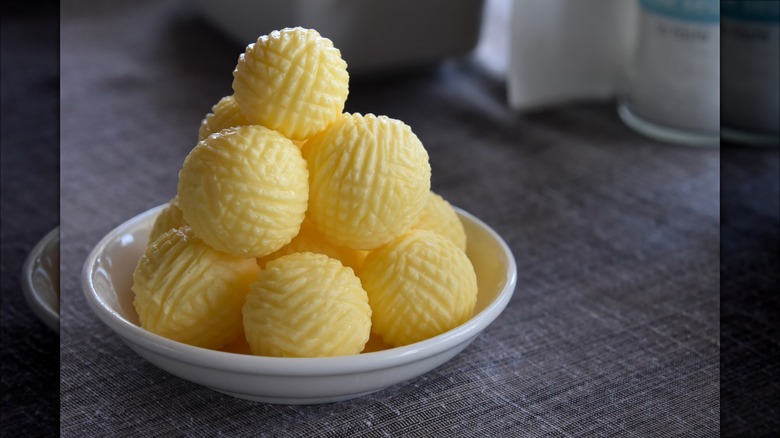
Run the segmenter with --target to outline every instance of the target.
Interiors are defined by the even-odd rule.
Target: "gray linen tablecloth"
[[[79,271],[88,252],[104,234],[131,217],[168,200],[175,194],[178,170],[195,141],[200,120],[220,97],[231,93],[232,70],[243,47],[221,36],[184,4],[176,1],[128,2],[67,2],[62,6],[61,167],[62,254],[61,431],[63,436],[372,436],[710,436],[719,434],[719,150],[667,146],[640,136],[621,124],[611,103],[577,105],[533,115],[515,114],[506,107],[503,85],[488,78],[469,59],[454,60],[425,71],[388,78],[353,78],[346,111],[389,115],[409,124],[428,150],[433,174],[431,187],[455,205],[473,213],[495,229],[510,245],[518,264],[518,287],[505,312],[462,353],[428,374],[362,398],[339,403],[307,406],[270,405],[235,399],[166,374],[131,351],[88,308],[79,285]]]

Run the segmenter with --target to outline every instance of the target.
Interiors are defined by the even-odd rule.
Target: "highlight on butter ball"
[[[241,311],[249,286],[259,269],[254,260],[237,257],[215,250],[194,235],[188,227],[167,231],[147,247],[134,272],[132,289],[135,295],[133,303],[139,317],[141,327],[151,332],[182,343],[205,348],[218,349],[234,341],[242,330]]]
[[[476,274],[468,257],[450,239],[432,231],[414,230],[389,244],[368,254],[359,276],[367,293],[372,310],[372,330],[382,338],[385,343],[398,347],[421,341],[441,334],[467,321],[472,315],[476,304],[477,292]]]
[[[365,290],[351,269],[344,267],[339,261],[321,254],[307,253],[294,253],[270,261],[252,284],[243,309],[243,322],[246,338],[253,354],[265,356],[290,357],[325,357],[358,354],[363,350],[370,334],[372,313]]]
[[[337,245],[364,250],[371,250],[389,242],[408,230],[418,221],[430,189],[431,170],[427,151],[409,126],[400,121],[384,116],[353,114],[344,114],[326,130],[309,139],[302,148],[309,167],[310,194],[308,215],[325,238]]]
[[[199,130],[199,141],[205,139],[210,135],[228,128],[249,125],[250,123],[241,112],[233,96],[224,96],[219,102],[212,107],[212,111],[202,120]]]
[[[298,232],[307,209],[308,191],[308,174],[306,161],[302,158],[300,150],[293,142],[275,131],[255,125],[225,129],[201,141],[188,155],[179,174],[178,191],[179,204],[185,219],[196,235],[218,250],[241,257],[259,257],[272,253],[290,242]]]
[[[427,196],[426,202],[418,222],[413,228],[418,229],[434,231],[452,240],[462,251],[466,251],[467,243],[467,237],[463,226],[457,214],[449,202],[439,195],[431,191]]]
[[[182,212],[178,205],[178,200],[175,196],[161,211],[154,221],[149,238],[150,243],[155,241],[160,236],[169,230],[181,227],[187,225]]]
[[[303,140],[326,128],[343,112],[349,89],[349,78],[346,62],[341,58],[341,54],[329,39],[323,37],[315,30],[298,27],[282,29],[261,37],[254,43],[249,45],[239,59],[233,74],[233,87],[235,99],[242,112],[251,123],[265,126],[278,131],[293,140]]]

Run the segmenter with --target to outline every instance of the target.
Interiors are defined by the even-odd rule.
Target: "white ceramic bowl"
[[[271,403],[308,404],[331,402],[358,397],[419,376],[444,363],[462,350],[503,311],[512,295],[516,284],[516,267],[513,255],[504,241],[489,227],[471,214],[457,209],[469,239],[468,253],[476,271],[479,289],[475,315],[467,322],[439,336],[407,346],[357,355],[326,358],[279,358],[254,356],[208,350],[179,343],[151,333],[139,327],[137,316],[132,304],[132,274],[147,242],[147,237],[156,216],[164,206],[159,206],[129,220],[106,235],[88,255],[82,273],[82,284],[88,303],[100,319],[121,337],[128,346],[150,362],[171,374],[235,397]]]
[[[37,317],[53,330],[59,333],[60,321],[60,241],[59,226],[46,234],[34,247],[28,255],[23,265],[21,276],[21,283],[24,296],[27,303]]]

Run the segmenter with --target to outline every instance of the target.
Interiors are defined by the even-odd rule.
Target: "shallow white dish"
[[[56,227],[45,235],[34,247],[28,255],[23,265],[21,276],[21,285],[26,302],[38,318],[53,330],[59,334],[60,318],[60,240],[59,227]]]
[[[129,347],[158,367],[174,375],[232,396],[261,402],[291,404],[309,404],[331,402],[355,398],[419,376],[444,363],[461,351],[504,310],[513,293],[516,283],[516,267],[513,255],[504,241],[490,228],[478,219],[465,211],[457,209],[469,239],[468,253],[477,274],[479,290],[475,314],[469,321],[439,336],[407,346],[351,356],[324,358],[282,358],[264,357],[208,350],[179,343],[153,334],[139,327],[137,316],[132,304],[132,275],[137,262],[143,252],[153,220],[164,206],[159,206],[129,220],[106,235],[88,255],[82,271],[82,285],[88,303],[99,318],[122,338]]]

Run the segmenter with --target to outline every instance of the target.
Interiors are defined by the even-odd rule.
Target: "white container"
[[[639,23],[636,45],[627,71],[628,83],[619,103],[618,111],[624,122],[641,133],[666,142],[702,146],[717,146],[719,142],[720,124],[720,43],[719,0],[639,0]]]
[[[198,10],[221,30],[241,44],[248,44],[256,41],[258,37],[283,28],[298,26],[315,29],[323,36],[330,39],[341,52],[351,73],[377,72],[434,63],[451,56],[464,55],[475,47],[478,39],[483,5],[483,0],[269,0],[190,0]]]
[[[605,100],[614,98],[632,43],[635,4],[627,0],[514,0],[512,12],[509,71],[507,80],[509,106],[519,111],[531,111],[582,100]]]

